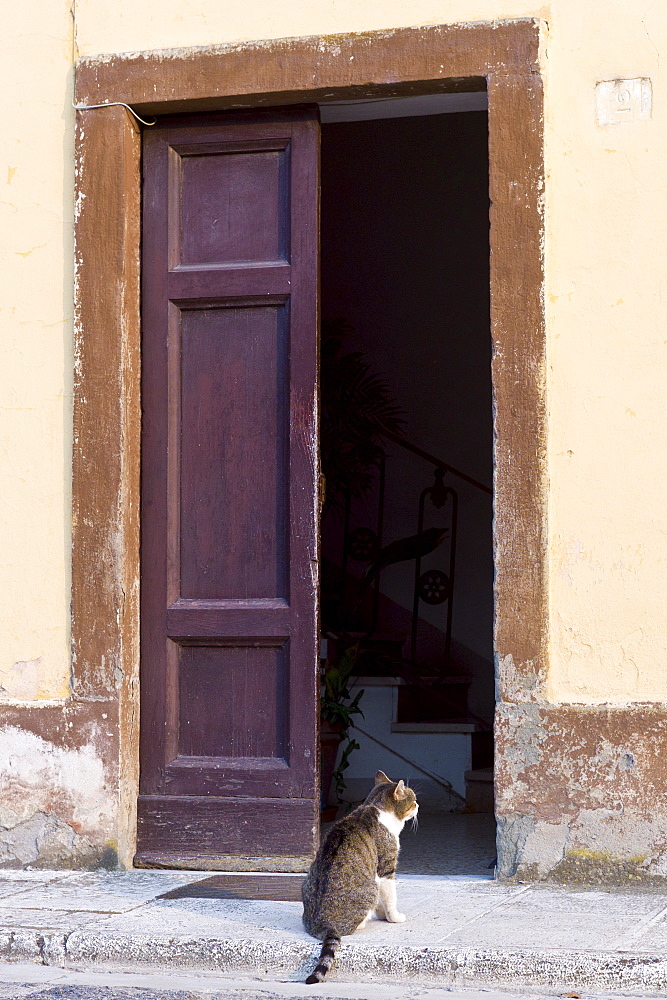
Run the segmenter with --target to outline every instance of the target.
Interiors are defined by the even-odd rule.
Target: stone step
[[[494,813],[494,778],[493,767],[488,767],[465,771],[466,795],[466,811],[480,813]]]
[[[372,919],[365,930],[345,939],[322,995],[337,996],[337,983],[366,979],[424,986],[464,985],[545,988],[567,991],[613,990],[615,996],[632,991],[663,995],[667,985],[664,920],[665,900],[663,892],[614,890],[602,893],[598,887],[505,884],[482,878],[398,877],[398,902],[408,921],[401,925]],[[301,903],[231,898],[186,897],[184,888],[210,876],[206,872],[3,872],[0,879],[0,960],[66,969],[175,973],[238,973],[303,982],[314,966],[321,946],[301,926]],[[179,898],[164,898],[180,886]]]

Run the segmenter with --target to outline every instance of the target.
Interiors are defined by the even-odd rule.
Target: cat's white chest
[[[404,826],[405,821],[398,818],[395,814],[385,810],[378,810],[378,820],[395,838],[398,844],[400,834]]]

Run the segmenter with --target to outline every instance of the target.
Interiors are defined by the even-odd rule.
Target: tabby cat
[[[399,849],[399,835],[406,821],[416,817],[418,809],[415,793],[401,781],[393,782],[381,771],[377,771],[374,787],[363,804],[336,823],[328,832],[303,884],[302,895],[304,908],[303,919],[306,930],[323,943],[317,967],[305,982],[312,984],[321,982],[332,965],[342,937],[363,928],[373,913],[391,922],[402,922],[407,918],[397,910],[395,874]]]

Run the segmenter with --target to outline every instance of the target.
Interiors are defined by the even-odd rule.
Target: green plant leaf
[[[394,402],[389,386],[383,377],[371,371],[370,365],[359,351],[344,351],[344,338],[351,333],[351,327],[343,320],[323,321],[321,341],[321,422],[320,435],[323,471],[327,482],[327,508],[341,509],[346,494],[362,498],[371,488],[382,454],[382,439],[385,434],[402,436],[404,423],[403,410]]]

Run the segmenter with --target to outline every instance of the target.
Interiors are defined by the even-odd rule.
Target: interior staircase
[[[343,517],[342,550],[337,558],[324,560],[321,599],[321,622],[328,656],[333,663],[337,653],[354,642],[360,647],[359,672],[352,694],[364,687],[365,718],[355,727],[354,739],[365,741],[409,764],[427,780],[449,789],[449,807],[483,812],[493,808],[493,721],[471,711],[469,694],[473,676],[483,669],[492,677],[492,665],[453,639],[452,628],[456,575],[458,495],[444,480],[445,474],[458,476],[489,494],[489,488],[398,437],[395,442],[434,465],[433,480],[419,493],[414,534],[383,545],[387,469],[385,455],[380,462],[375,530],[368,529],[369,509],[366,505],[364,524],[354,525],[354,505],[348,499]],[[400,561],[412,580],[412,611],[390,599],[382,590],[382,573],[387,566]],[[424,619],[420,613],[423,605],[443,605],[440,629]],[[422,570],[422,559],[437,547],[443,570]],[[360,756],[355,750],[345,782],[353,785],[354,766],[360,767]],[[426,528],[430,517],[442,527]]]
[[[362,707],[365,716],[351,733],[370,757],[372,748],[382,762],[393,752],[401,774],[409,773],[422,786],[441,780],[439,807],[470,812],[493,812],[493,734],[491,721],[470,712],[468,697],[474,670],[480,668],[480,657],[452,639],[447,672],[436,664],[442,657],[443,633],[427,622],[420,621],[421,647],[426,659],[416,665],[410,658],[411,615],[407,610],[380,592],[377,613],[378,629],[371,634],[354,628],[347,632],[327,627],[327,622],[337,622],[339,592],[322,592],[323,654],[336,660],[336,642],[358,643],[360,648],[359,673],[352,684],[351,697],[363,689]],[[369,776],[354,778],[364,765],[356,751],[350,758],[351,769],[345,775],[351,799],[361,798]],[[493,666],[485,661],[484,668],[491,671]],[[454,786],[447,796],[445,786]]]

